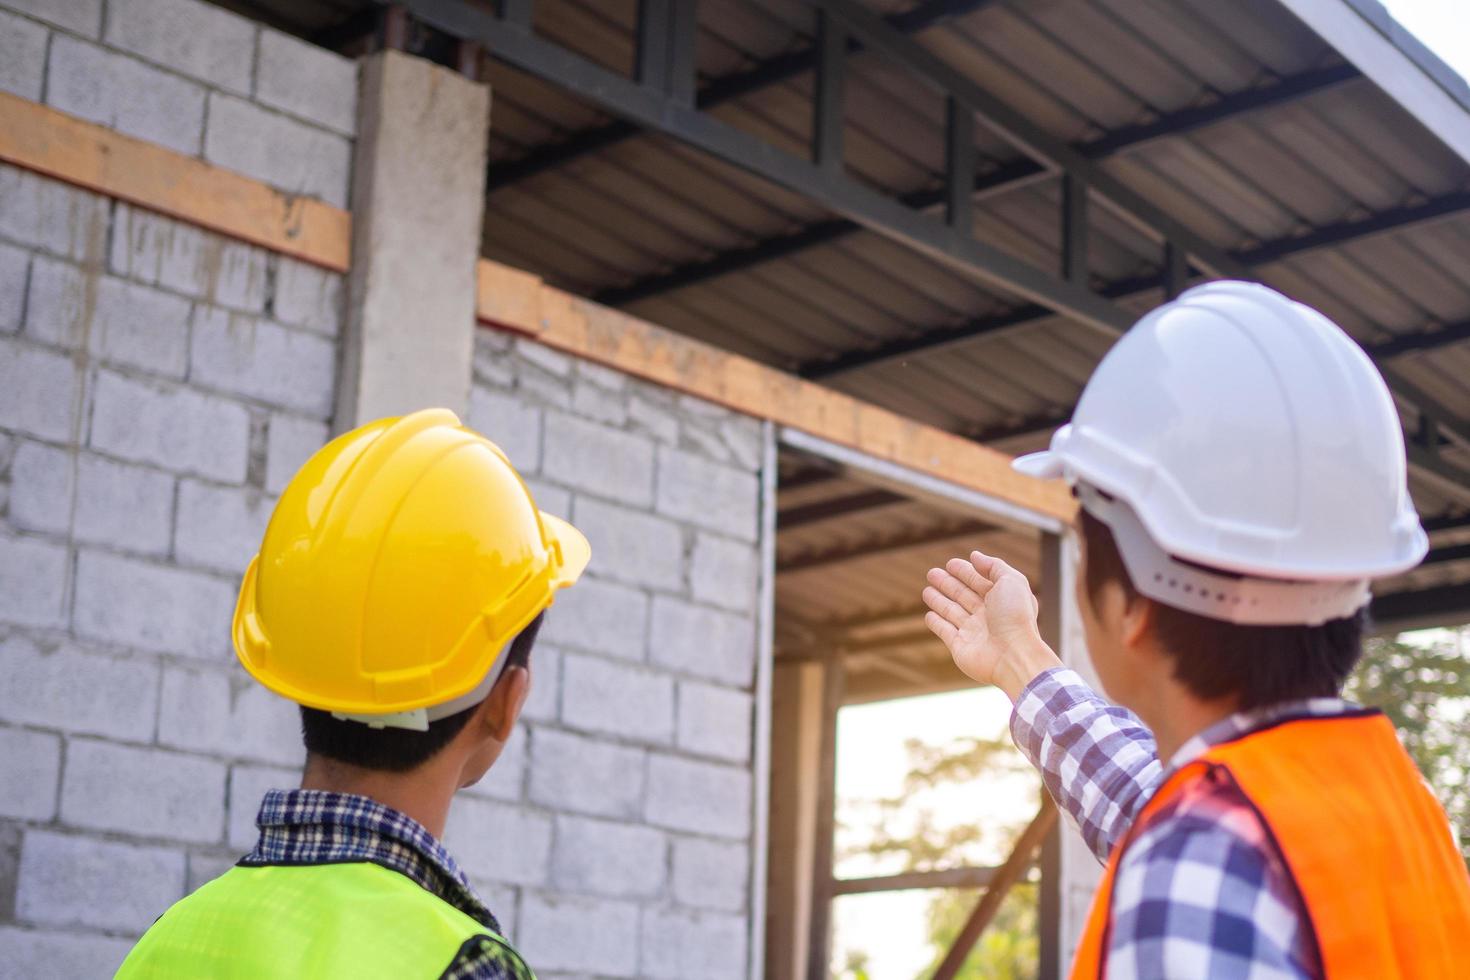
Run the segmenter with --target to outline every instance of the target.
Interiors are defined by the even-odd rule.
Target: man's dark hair
[[[1264,626],[1229,623],[1155,603],[1155,629],[1161,645],[1173,662],[1173,676],[1199,699],[1236,698],[1238,710],[1249,710],[1293,699],[1336,696],[1362,654],[1363,612],[1314,626],[1296,625]],[[1094,604],[1106,582],[1118,581],[1130,601],[1138,595],[1108,526],[1083,509],[1079,515],[1085,546],[1085,587]],[[1211,568],[1215,574],[1230,574]]]
[[[465,726],[479,705],[475,705],[454,714],[430,723],[425,732],[393,728],[376,729],[360,722],[334,718],[330,712],[301,706],[303,738],[309,753],[367,769],[395,772],[407,772],[426,762],[447,745]],[[506,656],[505,668],[518,667],[529,669],[529,655],[545,616],[543,611],[515,637]]]

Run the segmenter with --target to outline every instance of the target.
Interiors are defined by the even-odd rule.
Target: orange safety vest
[[[1470,977],[1470,876],[1449,832],[1445,814],[1400,743],[1389,720],[1376,710],[1345,715],[1284,720],[1211,749],[1170,776],[1144,808],[1126,837],[1115,847],[1094,899],[1072,970],[1073,980],[1105,978],[1114,877],[1128,847],[1167,803],[1195,781],[1216,773],[1234,781],[1257,811],[1280,850],[1305,907],[1326,977],[1419,980]]]

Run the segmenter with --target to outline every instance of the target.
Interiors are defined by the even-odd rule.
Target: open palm
[[[944,642],[960,670],[979,684],[996,683],[996,669],[1012,650],[1032,648],[1040,642],[1037,624],[1038,604],[1026,577],[1003,561],[976,551],[970,557],[949,559],[944,568],[932,568],[927,575],[928,584],[922,596],[930,611],[925,616],[925,625]]]

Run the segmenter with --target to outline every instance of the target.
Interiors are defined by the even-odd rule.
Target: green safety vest
[[[521,965],[519,956],[501,936],[400,873],[370,862],[312,865],[237,866],[171,907],[145,934],[122,964],[116,978],[235,978],[239,980],[273,978],[431,978],[441,976],[466,943],[492,942],[511,964]]]

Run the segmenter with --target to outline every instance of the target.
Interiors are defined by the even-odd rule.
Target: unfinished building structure
[[[1433,545],[1420,569],[1377,585],[1374,619],[1383,630],[1470,620],[1470,89],[1367,0],[1044,0],[499,0],[226,0],[0,0],[0,720],[0,960],[21,975],[104,975],[165,906],[229,865],[250,842],[261,791],[294,782],[301,754],[293,707],[248,683],[229,655],[228,624],[239,579],[285,480],[335,430],[428,404],[448,405],[504,447],[546,510],[572,517],[594,543],[590,574],[549,616],[523,738],[455,810],[447,841],[540,976],[825,977],[832,899],[857,889],[974,886],[1040,873],[1043,977],[1063,971],[1097,868],[1044,807],[1013,863],[854,885],[832,877],[834,719],[841,705],[953,689],[965,683],[919,621],[923,570],[975,545],[1003,555],[1039,585],[1046,629],[1068,660],[1086,667],[1069,586],[1071,501],[1064,488],[1012,474],[1008,456],[1043,445],[1110,344],[1142,310],[1206,276],[1257,277],[1325,310],[1360,340],[1390,380],[1408,433],[1412,490]]]

